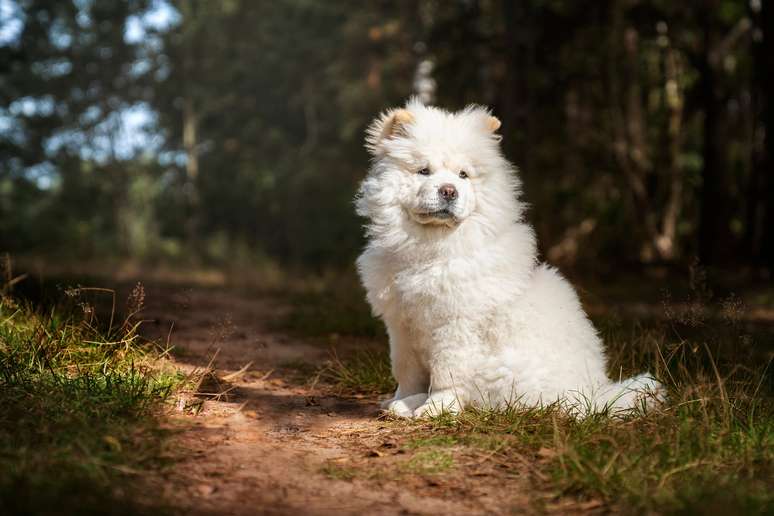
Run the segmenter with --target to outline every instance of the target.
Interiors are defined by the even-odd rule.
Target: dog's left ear
[[[414,122],[415,118],[411,112],[405,109],[393,109],[383,113],[370,124],[366,131],[366,148],[374,155],[378,155],[382,153],[384,140],[398,136],[405,136],[407,126]]]
[[[488,130],[492,133],[496,132],[501,126],[501,122],[500,121],[497,117],[493,116],[488,116],[486,123],[487,127]]]
[[[484,125],[486,129],[492,136],[491,136],[495,141],[500,142],[502,139],[502,135],[495,133],[501,126],[501,122],[497,117],[487,114],[487,115],[484,121]]]

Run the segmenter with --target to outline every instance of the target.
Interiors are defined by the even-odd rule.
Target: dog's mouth
[[[442,209],[442,210],[422,212],[414,212],[413,214],[416,221],[422,224],[426,224],[439,223],[449,225],[457,223],[458,221],[457,217],[448,209]]]
[[[423,213],[422,215],[426,217],[441,219],[445,219],[454,218],[454,215],[447,209],[442,210]]]

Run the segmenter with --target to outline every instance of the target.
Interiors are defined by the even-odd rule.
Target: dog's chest
[[[488,271],[476,268],[469,261],[458,259],[436,260],[426,264],[412,264],[394,273],[392,288],[397,306],[403,319],[418,326],[433,327],[452,319],[464,318],[470,320],[486,317],[502,300],[507,294],[507,289],[492,289],[498,283],[497,278]]]

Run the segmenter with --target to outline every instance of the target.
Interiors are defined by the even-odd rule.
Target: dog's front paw
[[[667,388],[650,375],[642,375],[637,380],[636,384],[637,396],[637,406],[648,411],[661,405],[667,400]]]
[[[392,398],[385,400],[380,403],[380,408],[384,410],[389,410],[389,408],[394,402],[398,401],[396,397],[392,397]]]
[[[453,398],[449,398],[435,399],[431,397],[423,404],[414,410],[413,416],[418,418],[425,417],[433,417],[438,416],[444,413],[456,414],[460,412],[460,407],[458,401]]]
[[[421,406],[427,399],[427,394],[421,393],[402,398],[390,400],[381,406],[387,412],[393,415],[406,418],[412,418],[417,407]]]

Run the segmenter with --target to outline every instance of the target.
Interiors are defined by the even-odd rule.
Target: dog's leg
[[[459,413],[468,402],[469,397],[466,388],[470,374],[475,366],[471,361],[471,354],[466,346],[458,344],[438,346],[430,364],[430,393],[426,401],[415,409],[413,415],[417,417],[435,416],[445,412],[450,413]],[[450,333],[459,335],[463,333],[461,329],[457,331],[450,327]]]
[[[446,413],[457,414],[462,410],[463,402],[461,398],[461,394],[457,389],[449,388],[433,392],[427,397],[425,402],[416,408],[413,413],[413,417],[431,417]]]
[[[592,396],[594,410],[599,411],[603,409],[608,409],[615,413],[624,413],[639,409],[644,410],[652,409],[666,400],[666,388],[647,372],[619,382],[612,382],[607,386],[601,389]]]
[[[411,417],[414,410],[426,401],[429,384],[428,374],[410,344],[409,340],[402,335],[400,331],[389,331],[390,338],[392,373],[398,383],[398,387],[393,398],[382,403],[382,408],[401,417]]]
[[[425,393],[420,393],[418,394],[411,395],[401,398],[403,399],[392,399],[384,408],[389,413],[393,415],[405,418],[412,418],[416,409],[420,406],[428,399],[428,395]]]

